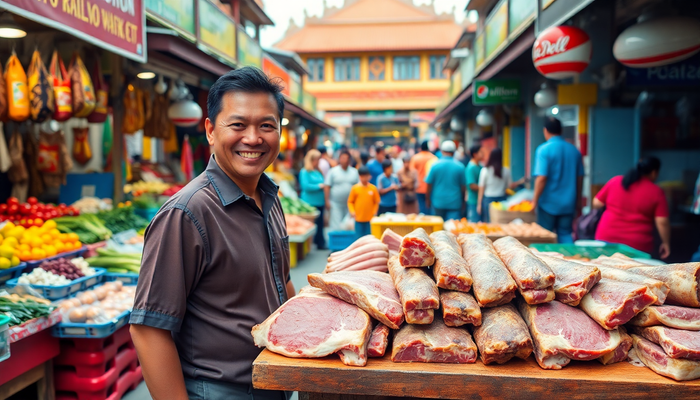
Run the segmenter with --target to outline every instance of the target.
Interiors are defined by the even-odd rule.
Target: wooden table
[[[329,400],[359,398],[411,397],[420,398],[473,399],[521,399],[554,400],[589,399],[593,398],[700,399],[700,380],[679,382],[663,377],[644,367],[636,367],[626,362],[605,366],[596,361],[586,362],[573,362],[562,370],[542,370],[531,356],[528,360],[511,360],[507,364],[485,366],[479,361],[475,364],[455,364],[393,363],[388,356],[381,359],[370,359],[366,367],[349,367],[342,364],[337,356],[320,359],[297,359],[289,358],[264,350],[253,364],[253,386],[259,389],[299,391],[300,400]]]

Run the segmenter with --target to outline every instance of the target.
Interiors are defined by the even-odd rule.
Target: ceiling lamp
[[[182,127],[189,127],[197,125],[203,116],[203,112],[200,106],[195,102],[188,98],[186,98],[172,104],[168,109],[168,116],[174,124],[174,125]]]
[[[144,71],[139,73],[138,72],[137,76],[139,79],[148,80],[155,78],[156,74],[154,72],[148,71]]]
[[[546,83],[543,83],[539,91],[535,93],[534,97],[534,101],[537,106],[541,108],[548,108],[556,104],[558,99],[557,93],[552,89],[548,87]]]
[[[1,18],[0,16],[0,38],[22,38],[27,35],[26,31],[20,28],[15,22],[12,16],[9,12],[5,12]]]
[[[459,118],[457,116],[453,116],[451,119],[450,124],[450,129],[455,132],[460,132],[464,130],[465,126],[464,127],[464,122]]]
[[[476,123],[480,126],[484,127],[493,125],[494,120],[492,115],[485,109],[483,109],[477,114],[476,119]]]
[[[288,118],[284,117],[282,119],[281,125],[283,126],[287,126],[289,123],[290,122]]]

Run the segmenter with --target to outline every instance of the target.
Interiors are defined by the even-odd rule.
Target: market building
[[[406,142],[423,134],[439,99],[449,86],[449,80],[442,70],[442,66],[449,51],[461,34],[462,28],[454,22],[454,15],[436,15],[432,6],[415,6],[411,0],[346,0],[342,8],[326,8],[321,17],[307,17],[303,27],[291,26],[282,40],[275,44],[276,48],[298,53],[310,70],[304,81],[306,89],[316,97],[318,108],[326,113],[326,119],[345,132],[347,136],[337,141],[362,146],[381,139],[388,143]]]

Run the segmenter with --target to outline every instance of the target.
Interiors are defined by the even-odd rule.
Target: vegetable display
[[[86,276],[95,275],[95,270],[81,257],[70,260],[62,258],[44,261],[36,268],[29,273],[22,274],[18,281],[19,284],[26,284],[48,286],[60,286],[68,284],[73,280]]]
[[[27,321],[36,318],[47,316],[56,308],[47,300],[28,295],[20,296],[16,294],[0,296],[0,313],[5,313],[10,319],[9,326],[20,325]]]
[[[112,210],[112,200],[107,198],[105,199],[101,199],[94,197],[84,197],[74,203],[70,206],[75,208],[82,214],[90,213],[91,214],[97,213],[101,211],[108,210]]]
[[[114,318],[125,311],[130,310],[133,306],[136,286],[125,286],[119,281],[109,282],[92,290],[84,291],[73,298],[62,301],[59,306],[65,322],[95,324],[104,323]]]
[[[98,213],[97,216],[103,223],[105,227],[115,234],[132,229],[138,231],[147,227],[149,222],[143,218],[135,214],[133,207],[129,206],[119,207],[109,211]]]
[[[67,216],[79,215],[80,211],[76,208],[65,204],[56,205],[40,203],[35,197],[29,197],[26,203],[19,203],[18,199],[14,197],[10,197],[5,204],[0,204],[0,222],[9,221],[17,225],[27,228],[34,226],[42,226],[45,221],[63,216]]]
[[[22,261],[35,261],[54,256],[58,254],[75,250],[82,248],[82,244],[78,235],[74,233],[62,233],[58,230],[55,220],[48,220],[41,227],[33,226],[29,228],[25,228],[21,226],[15,226],[12,222],[7,222],[0,231],[0,235],[3,239],[0,245],[0,257],[8,258],[15,257]],[[0,261],[0,267],[7,262]]]
[[[106,268],[107,272],[118,273],[139,273],[141,262],[141,254],[135,253],[120,253],[116,251],[102,248],[98,248],[97,251],[98,255],[85,260],[93,267]]]
[[[287,197],[281,197],[280,200],[284,213],[288,215],[310,214],[317,211],[316,207],[310,205],[302,200],[298,199],[294,199]]]
[[[84,214],[74,217],[63,217],[55,219],[58,229],[63,233],[74,233],[78,235],[79,240],[83,243],[92,244],[107,239],[112,236],[112,231],[106,227],[104,223],[94,214]]]
[[[128,184],[124,186],[124,193],[127,194],[131,193],[134,196],[139,196],[144,193],[157,194],[162,194],[173,186],[172,184],[161,182],[151,182],[139,181],[132,184]]]

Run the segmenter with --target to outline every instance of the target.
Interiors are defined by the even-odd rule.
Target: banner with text
[[[196,34],[195,25],[195,21],[194,0],[145,0],[146,9],[149,16],[182,33],[193,38]]]
[[[489,105],[515,103],[520,102],[521,92],[520,80],[506,79],[485,80],[487,81],[474,80],[474,88],[471,102],[475,105]]]
[[[237,51],[239,64],[243,66],[254,66],[258,68],[262,68],[262,50],[257,41],[248,36],[244,29],[239,28],[238,33],[238,47]]]
[[[236,59],[236,31],[235,21],[228,16],[214,4],[206,0],[199,0],[198,5],[198,14],[199,28],[198,37],[199,41],[211,49],[218,55],[233,63]]]
[[[0,7],[25,18],[73,35],[80,39],[115,53],[139,62],[146,62],[145,8],[143,0],[124,0],[118,1],[98,0],[0,0]]]

